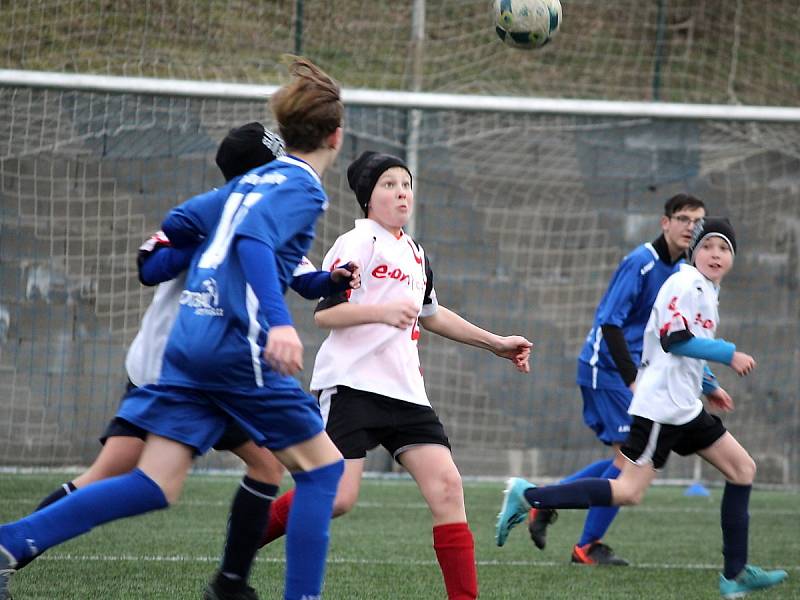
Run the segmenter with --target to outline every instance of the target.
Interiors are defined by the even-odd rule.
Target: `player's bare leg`
[[[449,449],[444,446],[432,444],[413,447],[400,455],[399,460],[414,478],[431,511],[433,519],[433,531],[434,547],[442,572],[449,600],[465,600],[477,598],[478,590],[473,537],[467,523],[462,481]]]
[[[769,571],[747,564],[748,554],[749,519],[749,497],[756,470],[755,463],[748,453],[730,433],[726,432],[709,447],[698,452],[701,457],[720,471],[727,478],[721,505],[721,522],[723,537],[724,571],[720,574],[719,585],[720,593],[723,598],[741,597],[750,592],[774,586],[782,582],[787,576],[786,571],[780,570]]]
[[[158,485],[171,506],[178,500],[193,460],[193,450],[189,447],[176,441],[153,434],[149,434],[138,465],[139,469]]]
[[[126,473],[136,467],[142,454],[145,442],[139,438],[126,436],[115,436],[107,439],[96,459],[87,471],[72,480],[76,488],[84,487],[91,483]]]

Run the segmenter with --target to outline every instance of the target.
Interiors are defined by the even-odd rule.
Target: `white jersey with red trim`
[[[703,406],[701,399],[705,360],[681,356],[664,351],[661,344],[662,335],[679,334],[686,331],[696,338],[714,338],[719,319],[718,310],[718,288],[694,267],[683,263],[679,271],[668,278],[659,291],[645,330],[642,360],[638,373],[634,395],[629,410],[630,414],[640,416],[662,424],[680,425],[689,422],[699,414]]]
[[[402,329],[379,323],[366,324],[332,330],[317,353],[310,387],[314,392],[341,385],[421,405],[431,406],[425,390],[417,345],[420,332],[418,318],[410,328]],[[361,265],[361,288],[350,291],[349,297],[339,297],[340,302],[346,301],[356,304],[383,304],[410,298],[420,307],[419,318],[433,315],[437,309],[431,269],[421,246],[403,232],[398,238],[371,219],[360,219],[355,222],[355,228],[339,237],[324,259],[322,270],[329,270],[352,261]]]
[[[186,270],[173,279],[162,283],[157,286],[152,300],[142,319],[139,330],[128,350],[125,363],[129,380],[137,387],[157,383],[160,377],[164,352],[169,334],[175,321],[180,305],[179,301],[186,282]],[[294,277],[317,271],[315,266],[304,256],[293,273]]]

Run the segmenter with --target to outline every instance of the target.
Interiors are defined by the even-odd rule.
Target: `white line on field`
[[[150,555],[135,555],[131,554],[113,555],[86,555],[51,553],[44,554],[36,560],[55,561],[132,562],[161,562],[216,563],[220,561],[218,556]],[[332,556],[327,559],[329,564],[343,564],[425,566],[437,566],[438,562],[434,560],[393,560],[349,558]],[[548,568],[568,566],[570,563],[549,561],[491,560],[478,560],[476,565],[485,567],[500,566],[522,566]],[[720,570],[720,565],[695,563],[694,564],[642,563],[640,564],[631,564],[629,568],[642,569],[695,570]],[[260,556],[256,559],[261,562],[278,563],[285,563],[285,558],[264,556]],[[800,571],[800,566],[796,565],[786,566],[770,565],[769,568]]]
[[[626,512],[647,513],[668,513],[672,514],[691,513],[700,513],[719,514],[719,503],[712,501],[705,506],[668,507],[652,506],[647,505],[623,508]],[[361,501],[357,503],[356,508],[369,509],[404,509],[427,510],[429,506],[423,502],[407,502],[409,503]],[[230,500],[220,501],[192,500],[178,501],[175,507],[187,506],[194,507],[230,507]],[[777,516],[800,516],[800,504],[797,510],[789,509],[749,508],[749,514],[767,514]],[[9,504],[26,504],[34,507],[42,498],[16,498],[2,501]]]

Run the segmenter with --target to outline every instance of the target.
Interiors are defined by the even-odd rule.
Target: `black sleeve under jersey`
[[[685,319],[680,315],[676,315],[671,322],[661,329],[660,334],[660,344],[664,352],[670,352],[670,348],[677,343],[687,341],[693,338],[694,336],[689,329]]]
[[[637,373],[637,367],[634,363],[631,356],[621,328],[613,325],[602,325],[601,328],[605,340],[615,364],[626,386],[628,386],[635,381]]]
[[[321,299],[315,308],[315,312],[321,311],[343,303],[348,302],[349,296],[349,290],[346,290]]]
[[[423,305],[427,305],[432,303],[431,295],[433,291],[434,280],[434,276],[427,253],[425,255],[425,265],[426,285],[424,298]]]

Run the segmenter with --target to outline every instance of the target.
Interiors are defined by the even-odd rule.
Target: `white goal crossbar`
[[[539,114],[559,114],[637,118],[778,122],[800,122],[800,107],[786,107],[615,101],[476,95],[358,89],[343,89],[342,94],[344,102],[349,105],[417,109],[452,110]],[[0,69],[0,87],[19,87],[69,90],[108,93],[131,93],[147,95],[244,100],[262,100],[274,93],[279,86],[220,82],[77,74],[20,70]]]

